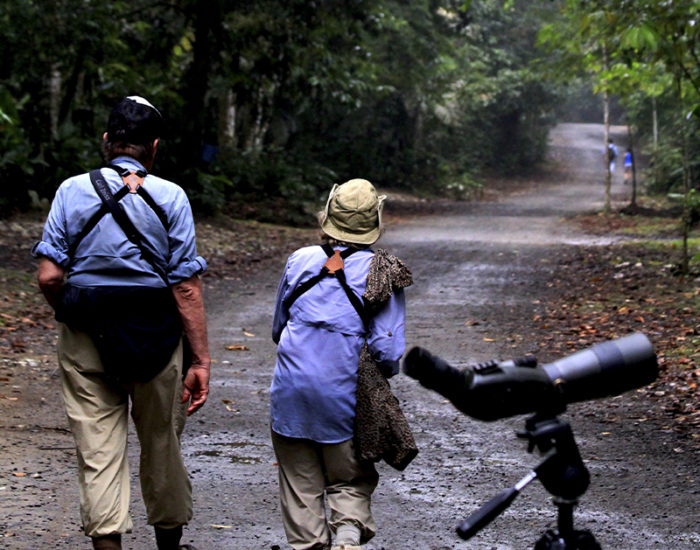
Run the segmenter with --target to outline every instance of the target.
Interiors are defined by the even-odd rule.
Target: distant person
[[[375,535],[376,527],[370,507],[371,496],[378,483],[378,475],[373,462],[358,459],[354,441],[358,364],[368,351],[385,377],[396,375],[405,346],[404,335],[405,304],[403,288],[412,282],[410,273],[400,260],[379,250],[375,253],[370,247],[382,235],[381,212],[383,199],[368,180],[353,179],[331,190],[325,209],[319,217],[325,240],[324,246],[310,246],[299,249],[289,257],[278,288],[272,332],[273,341],[278,344],[277,359],[270,392],[272,441],[279,465],[280,500],[284,526],[288,542],[294,550],[357,550]],[[378,287],[383,289],[378,309],[365,309]],[[327,521],[324,498],[328,501],[329,517]]]
[[[625,184],[629,183],[632,177],[633,167],[633,161],[634,163],[633,154],[631,148],[628,148],[625,154],[624,161],[624,182]]]
[[[618,150],[612,139],[609,138],[607,148],[607,158],[609,165],[609,170],[612,175],[615,171],[615,162],[618,155]]]
[[[112,109],[102,143],[108,166],[65,180],[57,190],[40,242],[33,247],[33,255],[39,258],[38,284],[59,320],[58,357],[65,408],[76,445],[82,525],[95,550],[120,550],[122,534],[131,532],[133,526],[129,512],[130,490],[127,450],[129,408],[141,447],[139,478],[149,524],[153,525],[158,550],[175,550],[193,547],[180,544],[183,528],[192,518],[191,486],[180,450],[180,438],[187,416],[198,410],[208,398],[210,361],[200,275],[207,264],[196,252],[194,224],[188,199],[181,187],[151,174],[162,125],[162,115],[150,102],[136,95],[123,99]],[[190,351],[186,364],[183,355],[183,331]]]

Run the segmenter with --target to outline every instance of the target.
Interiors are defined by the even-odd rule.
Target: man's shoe
[[[181,548],[180,541],[182,537],[183,530],[182,526],[168,529],[157,526],[154,526],[156,542],[158,550],[178,550]]]
[[[332,546],[331,550],[362,550],[362,547],[358,545],[348,545],[342,542],[338,545]]]
[[[93,549],[96,550],[122,550],[121,539],[121,534],[116,534],[114,535],[108,535],[104,536],[92,537]]]

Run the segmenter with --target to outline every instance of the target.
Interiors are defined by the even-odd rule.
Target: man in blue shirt
[[[210,361],[200,276],[207,264],[196,252],[194,225],[190,206],[184,191],[173,183],[150,174],[163,121],[160,112],[145,99],[133,95],[121,101],[111,112],[102,147],[110,167],[97,172],[141,238],[130,237],[101,199],[91,174],[81,174],[63,182],[56,193],[41,239],[31,251],[39,260],[38,283],[48,302],[56,309],[59,326],[58,354],[64,401],[78,456],[81,514],[85,534],[91,537],[94,550],[121,550],[121,534],[130,532],[127,436],[129,404],[141,447],[140,478],[149,524],[154,525],[158,550],[172,550],[192,547],[180,545],[183,527],[192,517],[191,488],[179,446],[186,416],[198,410],[208,398]],[[162,360],[138,366],[139,359],[157,348],[164,354]],[[137,340],[142,348],[133,354],[133,362],[120,354]],[[190,352],[183,366],[183,332]],[[119,338],[137,325],[125,341]]]

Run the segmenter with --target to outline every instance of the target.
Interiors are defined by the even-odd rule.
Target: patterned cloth
[[[396,397],[392,394],[388,381],[382,374],[365,343],[362,349],[359,362],[356,401],[355,430],[355,443],[357,455],[362,460],[377,462],[382,459],[396,469],[403,470],[417,454],[418,450],[409,426]],[[378,249],[370,265],[365,291],[363,297],[371,310],[378,311],[390,298],[392,293],[410,286],[413,282],[411,272],[401,260],[382,249]]]

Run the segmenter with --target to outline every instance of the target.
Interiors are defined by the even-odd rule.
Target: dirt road
[[[564,218],[571,213],[601,208],[603,201],[602,127],[591,125],[562,125],[552,133],[553,155],[563,168],[553,171],[552,179],[492,202],[442,205],[433,216],[408,219],[391,226],[380,244],[405,259],[414,272],[415,286],[408,290],[407,343],[428,348],[458,366],[492,358],[504,359],[537,351],[540,362],[556,359],[519,335],[554,292],[548,284],[557,258],[565,257],[574,244],[606,245],[606,241],[579,234]],[[275,349],[269,335],[274,294],[284,257],[249,280],[234,284],[227,280],[207,284],[211,347],[215,361],[211,402],[189,422],[182,445],[195,490],[195,517],[184,539],[202,550],[254,550],[286,548],[278,510],[275,460],[269,440],[268,399]],[[454,533],[455,524],[500,490],[513,485],[539,461],[514,434],[523,427],[523,416],[484,424],[464,416],[443,399],[401,374],[391,382],[412,424],[421,452],[403,474],[380,464],[380,481],[372,504],[380,531],[367,550],[530,549],[545,529],[556,525],[556,511],[547,492],[535,481],[502,516],[473,539],[463,543]],[[571,423],[584,460],[591,473],[591,486],[574,514],[577,527],[590,529],[605,549],[694,549],[700,546],[697,521],[700,469],[697,455],[683,448],[659,418],[655,406],[634,392],[618,397],[570,406],[562,419]],[[25,396],[32,409],[4,419],[0,428],[4,440],[0,444],[0,549],[88,548],[88,540],[80,533],[72,440],[63,418],[52,354],[24,358],[35,381]],[[134,477],[133,513],[136,532],[125,537],[125,548],[139,549],[155,548]],[[615,197],[624,201],[626,190],[619,171],[613,185]],[[246,345],[247,351],[226,350],[231,345]],[[135,443],[131,464],[137,465]]]

